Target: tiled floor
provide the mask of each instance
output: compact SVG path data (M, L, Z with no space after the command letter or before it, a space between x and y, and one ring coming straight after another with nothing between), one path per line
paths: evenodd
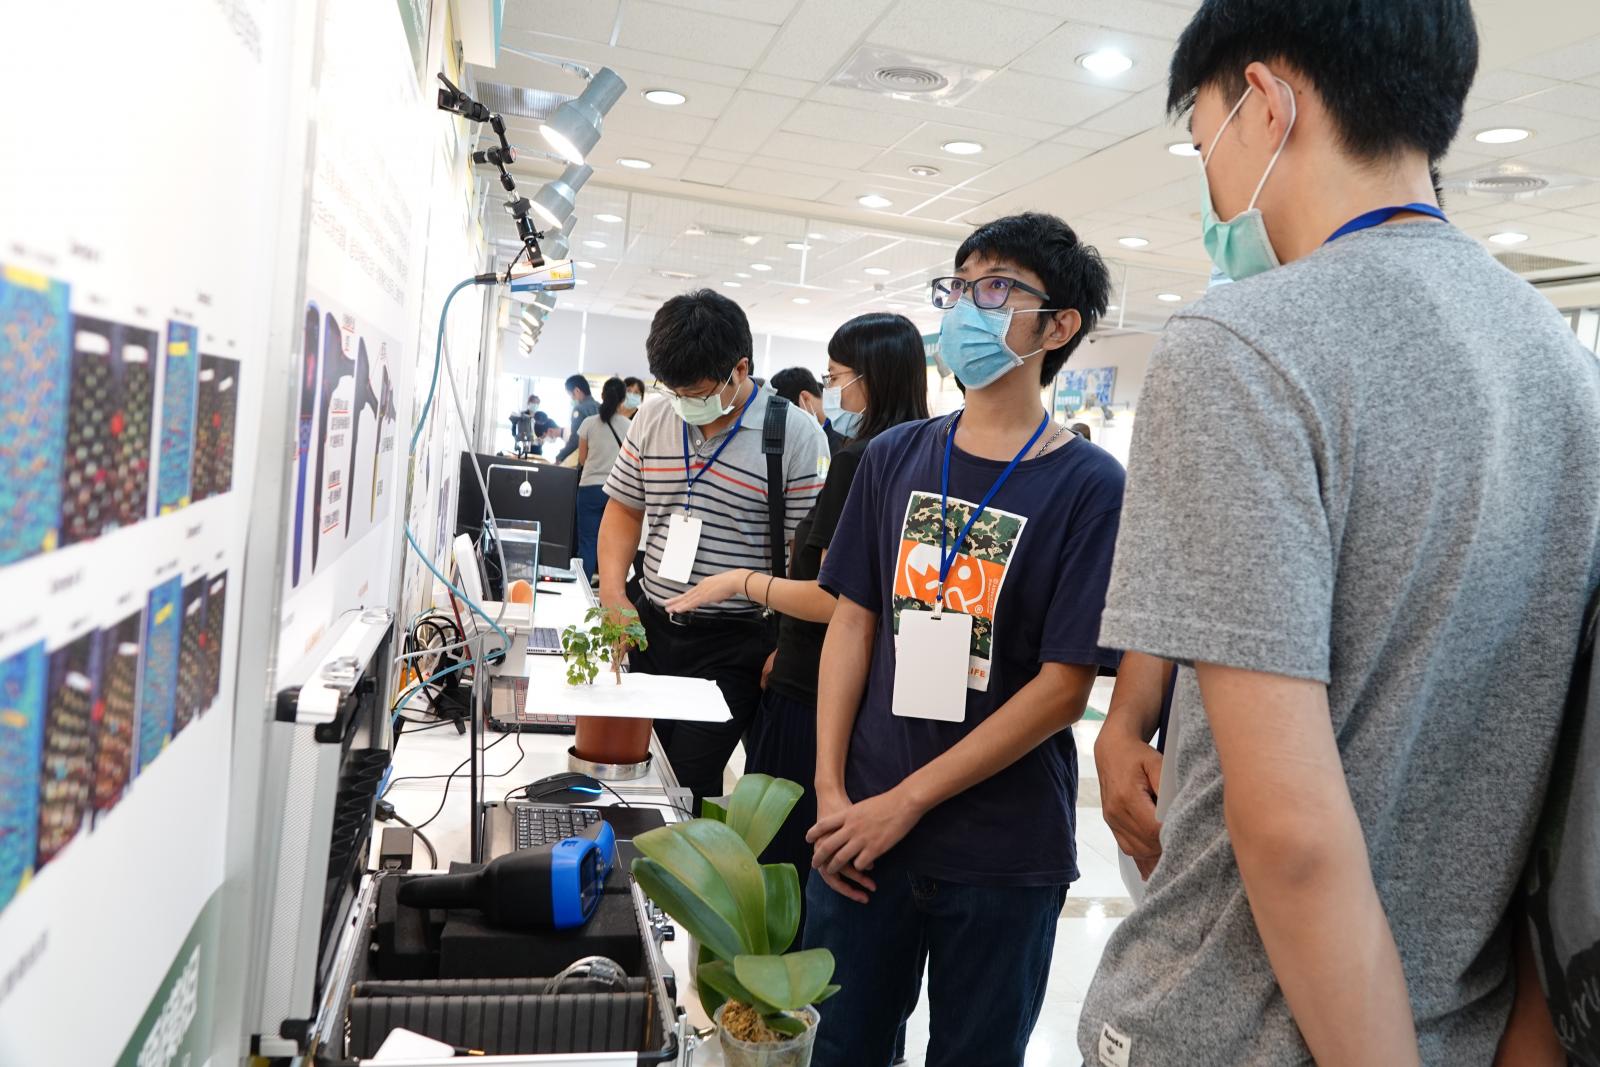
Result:
M1084 721L1073 728L1079 754L1080 788L1077 827L1079 882L1074 884L1059 924L1045 1004L1027 1051L1025 1067L1080 1067L1083 1061L1076 1044L1078 1019L1087 990L1107 940L1132 905L1118 871L1116 844L1102 817L1092 752L1100 722ZM908 1023L907 1058L910 1065L924 1064L928 1042L928 1004L924 998ZM1103 679L1096 686L1089 705L1103 712L1108 705L1112 683ZM696 1066L712 1067L722 1061L713 1048L696 1056ZM730 767L730 780L742 771L742 750Z

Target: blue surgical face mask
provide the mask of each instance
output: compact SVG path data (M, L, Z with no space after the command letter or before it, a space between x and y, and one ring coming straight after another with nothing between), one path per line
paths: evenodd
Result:
M625 396L623 403L624 406L630 409L636 409L641 407L643 397L636 393L628 392Z
M724 390L733 383L733 373L719 389L706 397L690 397L674 396L672 401L677 412L684 421L693 426L704 426L730 413L733 409L733 401L724 403L722 398Z
M842 390L859 379L859 375L841 386L825 388L822 397L824 415L836 432L848 438L856 439L864 420L864 412L850 411L842 407Z
M945 314L941 324L938 349L940 358L967 389L983 389L1044 350L1038 349L1025 355L1015 354L1005 342L1014 314L1052 313L1049 309L1017 309L1010 307L995 309L980 309L970 299L962 298Z
M1264 186L1283 151L1295 122L1297 108L1292 87L1278 79L1290 92L1291 109L1289 126L1260 180L1246 210L1231 220L1224 222L1217 218L1210 193L1206 167L1227 127L1234 119L1252 90L1248 87L1221 126L1205 154L1201 157L1203 242L1214 265L1231 280L1240 281L1279 266L1280 262L1273 248L1262 214L1255 205Z

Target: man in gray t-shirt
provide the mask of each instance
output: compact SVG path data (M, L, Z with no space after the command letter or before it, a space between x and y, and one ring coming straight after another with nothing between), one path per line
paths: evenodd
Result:
M1082 1012L1079 1045L1090 1067L1384 1064L1489 1065L1506 1027L1514 993L1507 916L1541 805L1584 604L1600 579L1600 370L1552 307L1435 209L1427 164L1448 147L1475 64L1475 36L1465 0L1387 0L1347 27L1348 6L1236 0L1203 4L1172 61L1172 101L1195 100L1192 127L1209 185L1208 251L1234 279L1173 318L1151 362L1135 427L1129 483L1100 642L1180 663L1161 791L1160 855L1142 903L1112 936Z

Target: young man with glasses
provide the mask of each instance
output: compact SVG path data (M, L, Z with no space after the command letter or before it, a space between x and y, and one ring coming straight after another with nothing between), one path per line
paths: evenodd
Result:
M752 339L746 315L736 303L708 289L669 299L655 315L646 344L650 371L661 385L634 417L607 484L608 502L598 538L601 603L612 608L636 607L649 637L649 648L630 653L631 670L715 680L732 711L732 722L717 724L657 722L656 729L680 783L700 799L723 794L722 777L728 758L760 703L762 670L775 645L775 625L756 602L741 596L681 616L668 614L662 605L713 574L739 568L771 574L775 547L785 560L796 527L813 506L825 480L829 448L818 424L803 409L785 404L781 485L769 485L769 458L763 451L763 435L774 393L752 381ZM624 586L642 536L646 537L641 597L631 605ZM772 545L770 492L783 494L784 545Z
M1101 641L1180 663L1162 771L1160 853L1141 905L1113 934L1081 1015L1079 1047L1094 1066L1524 1064L1552 1062L1505 1034L1514 996L1542 1010L1538 984L1513 975L1514 900L1535 836L1588 597L1600 579L1600 368L1550 304L1439 211L1429 168L1453 143L1477 64L1477 36L1468 0L1394 0L1362 5L1207 0L1181 37L1170 67L1169 107L1188 114L1202 170L1204 242L1217 267L1235 280L1174 315L1151 359L1133 438L1128 498ZM1149 758L1134 733L1102 752L1101 777Z
M1040 394L1106 309L1110 281L1100 255L1053 215L1027 214L998 220L975 231L957 251L954 276L934 280L931 299L944 311L940 355L965 387L966 407L954 416L900 425L875 437L865 454L818 580L840 599L824 642L818 688L817 824L808 835L815 848L807 895L806 944L833 951L842 992L828 1002L815 1049L815 1067L888 1067L897 1029L914 1005L925 958L932 1019L928 1067L1019 1065L1043 1000L1057 921L1076 868L1073 821L1078 767L1070 726L1080 718L1097 672L1118 660L1095 641L1121 506L1123 472L1114 458L1050 420Z

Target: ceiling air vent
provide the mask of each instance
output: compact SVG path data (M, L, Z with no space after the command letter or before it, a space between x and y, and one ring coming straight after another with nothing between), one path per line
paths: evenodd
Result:
M1524 165L1508 161L1449 176L1442 183L1445 192L1461 192L1469 195L1498 197L1504 200L1524 200L1534 198L1546 193L1575 188L1594 183L1596 178L1542 168L1536 171ZM1448 212L1449 202L1444 205Z
M1546 189L1550 184L1548 180L1540 176L1532 174L1490 174L1471 179L1467 188L1470 192L1509 196L1530 196Z
M477 99L491 111L502 115L529 118L549 116L562 103L572 99L570 95L544 90L526 89L499 83L479 82L474 89Z
M1563 270L1581 266L1581 262L1547 256L1514 252L1497 254L1493 257L1504 266L1518 274L1526 274L1554 270Z
M995 70L932 57L919 56L879 47L863 46L856 51L830 81L832 85L869 92L878 95L911 96L949 106L957 103L972 90L994 74Z

